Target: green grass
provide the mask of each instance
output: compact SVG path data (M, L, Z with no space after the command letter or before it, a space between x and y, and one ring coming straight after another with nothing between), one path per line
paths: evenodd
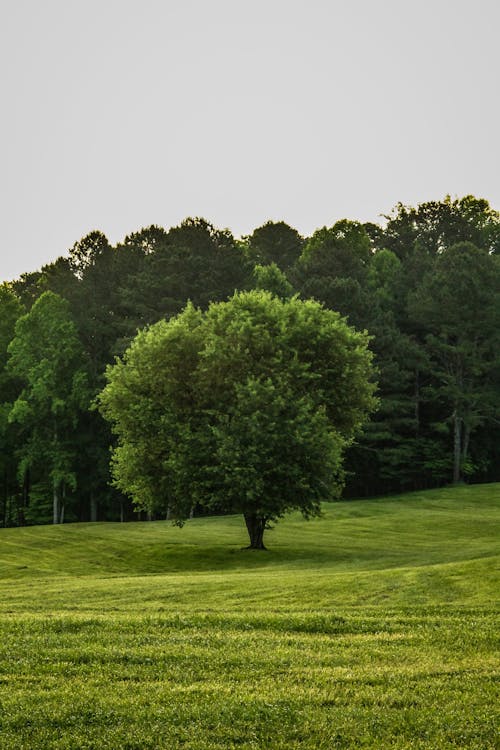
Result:
M313 750L336 748L471 748L482 750L498 747L498 629L500 485L485 485L328 505L323 518L308 523L293 515L267 534L268 552L245 552L246 533L240 517L195 519L180 530L164 522L128 524L87 524L0 530L0 749L83 748L139 749L143 748Z

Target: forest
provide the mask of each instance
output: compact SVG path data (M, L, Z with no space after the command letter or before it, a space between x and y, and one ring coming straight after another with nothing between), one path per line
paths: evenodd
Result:
M113 247L101 231L92 231L53 263L0 286L0 525L5 527L68 521L145 519L110 480L110 451L114 438L95 401L106 384L105 369L123 354L140 329L177 315L190 303L201 310L232 297L236 291L264 289L282 298L312 299L341 314L354 329L367 332L376 370L378 407L345 455L345 497L364 497L438 487L452 483L500 482L500 215L481 197L446 198L413 207L400 204L379 224L341 220L304 238L287 223L270 221L240 239L200 218L189 218L170 230L155 225L139 230Z

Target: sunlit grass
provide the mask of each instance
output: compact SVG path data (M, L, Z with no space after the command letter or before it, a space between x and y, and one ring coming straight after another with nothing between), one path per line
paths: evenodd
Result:
M162 522L136 524L90 524L0 530L0 748L185 748L194 749L229 748L472 748L483 750L498 747L498 660L496 654L498 627L500 485L485 485L325 506L325 517L308 523L293 515L267 534L268 552L245 551L245 526L240 518L196 519L181 530Z

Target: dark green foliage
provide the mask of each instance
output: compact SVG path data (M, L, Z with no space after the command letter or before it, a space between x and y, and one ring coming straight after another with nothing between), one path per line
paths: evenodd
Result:
M40 295L41 293L41 283L43 283L43 275L41 271L23 273L17 280L11 282L10 287L25 309L29 309Z
M1 401L4 402L12 398L15 392L15 387L12 381L12 375L7 371L8 351L8 347L14 335L16 323L24 312L21 303L7 283L0 285L0 387Z
M118 281L115 268L116 250L112 248L104 234L94 231L74 245L69 254L70 265L79 283L70 299L77 328L90 364L90 370L93 386L101 383L105 366L112 360L115 343L119 333L116 323L116 312L118 305Z
M401 258L406 258L417 249L427 255L434 256L453 245L462 242L471 242L489 252L496 253L500 251L500 214L491 208L485 199L478 199L470 195L453 201L449 195L442 201L432 201L421 204L415 208L399 203L389 217L383 237L385 247L393 251Z
M498 409L500 398L498 367L498 318L500 314L500 296L497 258L493 253L499 246L500 218L485 201L468 196L462 199L428 203L413 209L399 205L382 233L371 231L374 253L367 276L374 298L367 327L374 336L373 345L379 370L380 408L348 465L362 475L352 483L352 491L379 492L392 489L429 486L460 479L499 478L490 437L496 430L492 408ZM489 451L489 469L494 472L485 474L484 456ZM477 244L456 243L473 238Z
M16 464L13 459L17 445L17 431L9 422L9 415L12 403L16 397L21 383L12 373L7 370L8 352L8 347L14 335L16 323L23 313L23 309L18 299L8 284L2 284L0 288L0 525L6 526L24 522L24 499L22 490L17 480Z
M0 421L1 429L0 524L23 523L29 495L40 497L39 507L50 508L50 483L40 479L39 469L18 479L15 471L26 445L21 422L8 422L8 415L23 387L18 375L6 369L7 347L13 335L13 318L30 309L47 290L66 300L84 354L91 401L104 385L104 369L126 350L140 328L176 316L189 302L206 312L210 303L230 299L236 290L263 289L286 301L298 292L302 299L314 298L347 318L350 325L369 331L379 382L379 408L346 455L347 494L369 494L440 485L454 479L479 481L500 479L499 430L500 377L498 355L500 217L483 198L447 198L410 207L398 204L384 226L343 220L304 239L286 223L269 221L241 240L203 220L190 218L169 230L153 225L131 234L113 248L103 233L95 230L75 244L66 256L8 285L8 295L0 299ZM78 457L74 470L79 493L72 506L77 519L132 517L131 505L120 492L109 487L109 446L114 440L98 410L78 412L72 449ZM35 514L38 521L50 520L46 511ZM276 396L286 400L289 396L285 389ZM41 447L31 449L41 456Z
M144 253L143 260L121 288L121 298L126 309L137 319L138 327L175 315L183 308L188 300L205 309L211 301L222 301L249 284L251 269L240 247L228 230L219 230L203 219L191 217L167 232L157 227L151 227L127 238L124 244L125 249L140 248Z
M371 257L370 240L363 226L356 222L341 220L329 229L325 227L316 231L306 243L302 255L292 278L304 298L312 297L322 302L328 307L335 310L348 317L350 323L358 328L364 329L368 323L371 303L368 285L367 272Z
M432 271L427 274L409 299L409 314L413 320L424 325L426 332L426 348L429 354L432 380L428 387L444 410L440 423L450 424L450 443L453 447L453 464L452 477L455 482L472 473L474 468L470 463L470 442L476 430L496 416L498 408L498 377L500 370L500 269L496 257L468 242L464 242L452 246L438 255Z
M255 230L247 239L248 254L252 263L264 265L275 264L284 272L289 271L297 262L302 252L304 241L297 231L285 223L269 221Z

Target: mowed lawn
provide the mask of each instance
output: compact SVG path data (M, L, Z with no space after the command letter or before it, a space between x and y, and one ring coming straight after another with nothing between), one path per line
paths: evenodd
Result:
M241 550L247 542L243 521L239 517L195 519L180 530L165 522L125 524L80 524L0 530L0 749L86 748L261 749L400 748L499 748L498 631L500 485L484 485L325 505L323 518L305 522L296 514L266 533L267 552Z

